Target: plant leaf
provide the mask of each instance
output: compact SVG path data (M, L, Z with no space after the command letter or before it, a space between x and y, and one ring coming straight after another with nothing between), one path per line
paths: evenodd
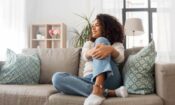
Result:
M91 28L90 17L92 16L92 12L89 17L85 16L82 16L76 13L73 13L76 15L80 17L85 20L86 24L83 28L81 32L79 33L76 29L74 32L77 36L76 37L73 41L74 48L75 47L82 47L85 42L86 42L89 37L89 36L91 33Z

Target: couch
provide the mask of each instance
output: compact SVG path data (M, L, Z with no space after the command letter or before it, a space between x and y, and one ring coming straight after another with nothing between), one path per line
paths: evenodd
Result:
M66 48L64 49L58 48L56 49L24 49L23 52L27 54L38 53L41 62L41 66L40 79L39 84L35 85L23 85L5 84L1 84L0 87L0 105L83 105L83 104L85 97L80 96L76 96L66 95L58 91L52 86L51 81L52 74L58 71L68 72L74 75L78 75L79 73L79 65L81 58L80 56L81 48ZM155 63L155 93L153 94L143 95L139 95L129 94L129 97L125 98L115 97L107 98L102 105L175 105L175 83L172 81L175 81L175 64L167 64ZM139 51L141 49L139 48L135 48L133 49L129 49L125 51L126 60L129 54L131 54L131 50L135 52ZM1 61L0 64L0 68L5 62ZM122 69L122 64L121 67Z

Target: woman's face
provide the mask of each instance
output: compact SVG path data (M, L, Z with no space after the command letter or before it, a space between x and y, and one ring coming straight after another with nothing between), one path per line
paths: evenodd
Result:
M92 36L93 38L97 38L101 36L102 32L101 26L99 21L97 19L93 21L92 26Z

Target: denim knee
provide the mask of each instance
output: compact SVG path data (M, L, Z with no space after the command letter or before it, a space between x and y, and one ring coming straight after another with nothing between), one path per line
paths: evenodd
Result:
M110 43L108 39L104 37L100 37L95 40L95 44L97 44L101 43L106 45L110 45Z
M63 72L59 72L55 73L52 77L52 82L53 86L57 88L63 85L61 84L65 82L62 81L64 77L68 76L70 74Z

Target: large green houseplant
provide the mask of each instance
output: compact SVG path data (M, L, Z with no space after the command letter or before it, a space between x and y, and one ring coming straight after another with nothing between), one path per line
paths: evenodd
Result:
M78 14L75 14L84 20L85 21L85 25L82 30L82 31L79 32L76 28L74 31L74 32L76 35L73 39L73 46L76 47L82 47L84 43L88 40L91 33L91 24L90 20L91 14L88 18L88 16L82 16Z

